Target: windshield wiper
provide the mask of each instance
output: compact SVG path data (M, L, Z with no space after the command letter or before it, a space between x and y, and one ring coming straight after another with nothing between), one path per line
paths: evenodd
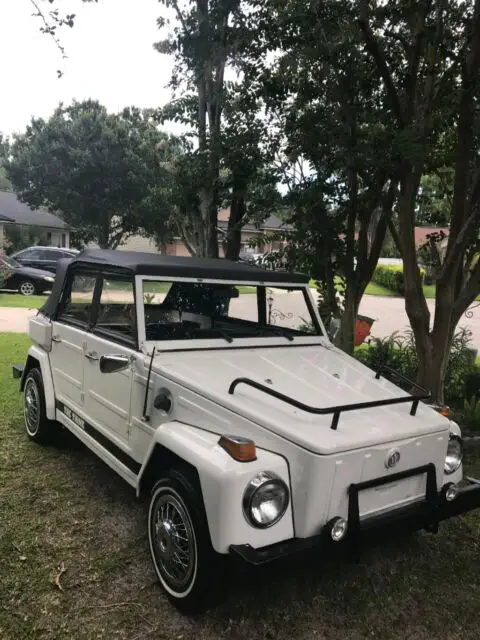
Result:
M267 331L269 331L287 339L287 340L292 341L294 340L294 336L287 330L277 327L268 326Z

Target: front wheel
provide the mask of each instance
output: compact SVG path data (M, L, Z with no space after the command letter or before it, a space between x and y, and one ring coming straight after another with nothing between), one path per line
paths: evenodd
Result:
M156 483L152 491L148 517L148 528L151 556L157 576L172 603L182 612L188 614L199 614L220 602L225 586L224 578L226 557L215 552L211 544L201 493L194 479L190 478L190 474L177 470L172 470Z
M18 290L21 295L27 296L31 296L35 294L37 290L37 288L34 282L30 280L26 279L21 281L19 285Z

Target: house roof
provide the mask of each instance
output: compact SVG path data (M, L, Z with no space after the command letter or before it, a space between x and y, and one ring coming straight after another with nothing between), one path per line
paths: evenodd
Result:
M58 217L43 209L32 209L27 205L21 202L13 192L0 191L0 220L6 222L11 222L22 225L63 229L67 228L67 224Z

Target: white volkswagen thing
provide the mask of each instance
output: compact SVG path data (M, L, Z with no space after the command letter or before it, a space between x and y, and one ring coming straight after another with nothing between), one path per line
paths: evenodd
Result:
M29 331L32 342L25 364L14 366L14 376L20 378L27 435L36 443L50 442L62 424L140 493L149 492L148 534L152 560L158 579L171 600L184 612L204 611L224 592L227 562L232 556L254 565L323 546L358 550L362 538L375 531L405 528L436 531L440 521L480 506L480 485L473 478L462 482L462 440L458 426L429 407L425 392L410 382L410 395L387 379L391 372L371 370L333 346L324 330L305 276L222 260L172 257L120 251L86 250L73 259L60 261L52 292L43 308L30 321Z

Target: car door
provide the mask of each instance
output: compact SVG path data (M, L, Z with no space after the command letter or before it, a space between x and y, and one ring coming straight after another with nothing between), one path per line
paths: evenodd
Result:
M57 261L62 257L62 252L54 249L43 248L45 249L41 249L41 253L39 261L40 266L39 268L55 273L57 266Z
M64 409L77 411L83 415L85 406L84 384L85 356L87 345L87 333L91 323L92 305L96 279L95 275L75 271L67 283L60 305L59 311L53 322L52 350L50 354L50 359L56 399L60 410L65 413Z
M127 444L130 432L130 406L133 371L132 366L114 373L102 373L100 367L101 357L109 355L121 355L132 359L136 351L136 328L133 280L123 279L112 276L102 278L102 288L94 325L88 335L85 364L85 409L89 420L93 426L106 432L111 439L121 446Z

